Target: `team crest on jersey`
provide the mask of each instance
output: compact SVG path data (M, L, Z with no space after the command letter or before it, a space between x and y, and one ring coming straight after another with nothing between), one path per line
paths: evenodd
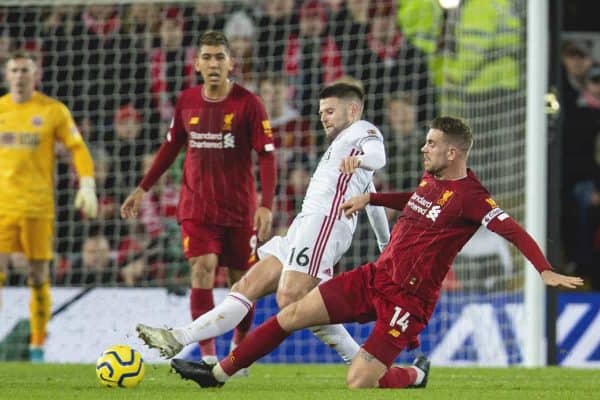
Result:
M227 113L229 114L225 114L224 119L222 130L225 131L229 131L231 130L232 122L234 117L234 113Z
M427 181L423 180L421 180L419 184L419 187L423 187L427 185Z
M451 197L452 197L453 193L452 191L448 190L446 190L436 202L439 206L444 206Z
M271 127L270 122L269 120L263 120L262 123L262 125L265 136L270 137L272 137L272 131Z
M43 123L43 122L42 118L38 116L34 116L31 121L32 125L38 127L42 125Z
M491 198L487 198L485 201L489 204L491 208L497 208L498 206L496 202Z
M189 121L189 125L197 125L199 122L199 117L193 116L195 117L191 117Z

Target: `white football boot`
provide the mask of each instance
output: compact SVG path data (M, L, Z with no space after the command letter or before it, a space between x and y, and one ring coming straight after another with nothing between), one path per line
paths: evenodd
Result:
M175 339L170 329L150 327L139 323L136 328L139 338L143 340L148 347L158 349L160 354L163 358L172 358L182 350L184 346Z

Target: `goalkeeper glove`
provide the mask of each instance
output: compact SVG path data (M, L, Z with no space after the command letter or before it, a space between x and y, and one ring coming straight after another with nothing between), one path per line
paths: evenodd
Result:
M75 207L83 212L87 217L92 218L96 218L98 209L98 202L95 191L95 183L94 178L90 177L81 177L79 183L79 189L76 195L75 202Z

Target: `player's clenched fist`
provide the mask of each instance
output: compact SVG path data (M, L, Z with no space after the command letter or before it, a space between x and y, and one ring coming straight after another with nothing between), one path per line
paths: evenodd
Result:
M121 207L120 212L122 218L132 218L137 217L139 210L140 205L142 198L145 193L145 191L139 187L138 187L128 196L124 202Z
M350 174L354 173L355 170L360 167L361 161L361 159L356 156L350 156L345 158L344 158L341 163L339 168L342 173L346 174Z

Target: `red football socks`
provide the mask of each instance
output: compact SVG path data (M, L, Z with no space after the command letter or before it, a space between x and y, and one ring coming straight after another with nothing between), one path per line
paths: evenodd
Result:
M212 289L192 288L190 298L190 308L192 319L194 320L214 308L214 302ZM199 342L201 352L202 356L216 356L216 347L214 338L210 338Z
M223 370L228 376L232 376L236 372L241 369L249 366L254 362L269 353L291 334L283 330L278 321L275 315L248 334L246 338L225 358L220 363Z
M412 367L403 368L397 367L391 367L384 375L379 381L379 388L404 388L415 383L417 379L417 371Z
M246 337L252 326L255 310L255 306L252 306L244 318L237 326L234 331L233 339L233 343L237 346Z

